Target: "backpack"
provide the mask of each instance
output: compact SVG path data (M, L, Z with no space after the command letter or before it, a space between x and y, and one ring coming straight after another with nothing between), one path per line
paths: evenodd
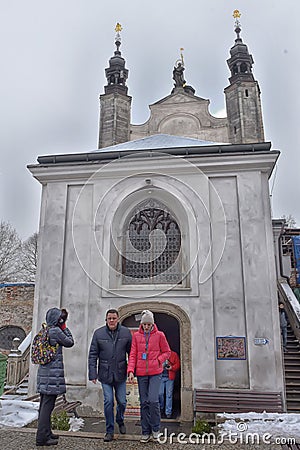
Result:
M49 328L46 323L42 323L42 327L38 333L34 337L32 342L31 353L31 360L33 364L37 364L44 365L49 363L55 358L56 354L59 344L52 346L50 344L49 332Z

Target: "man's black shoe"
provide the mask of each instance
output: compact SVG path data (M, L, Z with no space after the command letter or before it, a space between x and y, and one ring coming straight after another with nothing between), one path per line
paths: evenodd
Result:
M104 437L104 442L109 442L113 440L114 436L114 435L110 433L106 433Z
M53 439L51 438L46 441L42 443L37 442L36 445L37 446L49 446L56 445L58 444L58 440L57 439Z
M126 428L124 424L123 422L123 424L119 424L119 428L120 434L126 434Z
M58 440L60 436L56 434L51 433L51 434L50 438L53 439Z

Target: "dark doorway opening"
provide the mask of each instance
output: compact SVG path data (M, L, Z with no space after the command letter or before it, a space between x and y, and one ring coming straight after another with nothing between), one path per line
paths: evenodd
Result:
M178 320L174 317L168 314L164 313L155 312L154 315L155 322L159 330L164 332L168 341L170 348L174 351L180 356L180 332ZM181 369L176 374L174 385L173 398L173 406L172 419L175 419L179 417L181 413ZM130 329L138 329L140 322L140 314L133 314L123 320L122 324Z
M0 328L0 349L7 350L11 350L13 347L13 339L17 337L18 338L19 338L21 343L24 339L25 339L26 335L25 331L21 328L17 326L9 325Z

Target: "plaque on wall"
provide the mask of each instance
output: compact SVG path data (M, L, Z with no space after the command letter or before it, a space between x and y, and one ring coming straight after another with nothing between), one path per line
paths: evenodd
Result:
M246 360L246 341L245 337L235 336L216 336L216 355L218 360Z

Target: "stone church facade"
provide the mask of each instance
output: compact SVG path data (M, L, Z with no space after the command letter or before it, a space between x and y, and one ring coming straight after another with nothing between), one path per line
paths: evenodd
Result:
M150 119L143 125L130 125L131 99L128 95L126 83L128 72L120 51L120 33L116 37L116 50L106 70L107 82L104 94L100 96L100 117L99 150L88 153L42 156L28 169L42 185L40 229L40 251L36 285L33 331L37 329L48 308L55 306L66 307L70 312L69 324L76 341L74 348L64 353L69 397L82 399L86 414L97 414L103 406L101 389L87 380L87 357L93 330L104 324L105 313L108 308L119 308L121 321L130 328L137 329L142 309L152 309L159 328L164 331L172 348L180 354L181 366L178 382L176 404L180 420L188 421L193 419L193 393L195 389L232 389L284 392L278 315L275 266L268 183L279 153L264 139L259 87L252 74L252 58L240 36L240 26L236 24L236 38L228 63L231 73L230 84L225 90L228 118L216 119L208 113L208 101L195 96L193 87L185 85L181 64L174 67L174 88L171 94L152 106ZM35 367L31 367L30 390L34 390ZM262 338L266 340L266 345L260 345Z

